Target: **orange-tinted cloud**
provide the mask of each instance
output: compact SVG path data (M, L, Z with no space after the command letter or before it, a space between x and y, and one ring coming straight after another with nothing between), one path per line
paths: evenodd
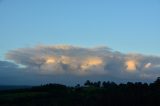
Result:
M20 64L26 66L25 68L30 68L27 70L31 70L41 74L41 73L45 74L54 75L60 74L67 75L65 74L82 76L87 75L103 75L107 76L108 75L118 77L126 78L131 76L134 75L134 77L144 77L148 76L153 77L153 75L158 75L160 76L160 72L159 74L155 74L156 70L158 70L160 62L160 57L152 56L147 56L140 54L126 54L114 51L111 49L107 47L86 48L82 47L71 46L65 45L58 45L48 46L40 45L42 46L38 46L31 48L23 48L15 50L10 51L6 54L6 58L13 61L18 64Z
M137 69L136 66L137 64L135 60L127 60L125 63L127 67L128 68L126 68L128 72L133 72Z

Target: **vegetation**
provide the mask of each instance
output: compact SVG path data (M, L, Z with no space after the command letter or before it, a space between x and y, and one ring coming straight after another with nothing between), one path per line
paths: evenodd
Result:
M92 82L88 80L87 80L83 86L81 86L78 84L74 87L68 87L64 85L56 84L49 84L25 89L0 91L0 106L99 106L150 106L158 106L160 103L160 78L157 79L157 80L150 84L138 82L135 83L129 82L126 84L117 84L113 82L99 82L101 81L96 82Z

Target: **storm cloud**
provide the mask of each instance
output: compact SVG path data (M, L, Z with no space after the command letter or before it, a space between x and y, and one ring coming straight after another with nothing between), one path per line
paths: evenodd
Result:
M105 47L100 47L90 48L80 47L68 45L54 45L50 46L44 45L40 45L42 46L37 46L30 48L22 48L9 51L6 55L6 59L14 62L19 65L19 67L25 71L30 71L30 73L37 73L38 75L63 76L67 75L75 77L75 76L80 77L92 77L93 75L93 78L100 77L107 78L111 77L123 79L154 79L159 76L160 76L160 57L156 56L149 56L141 54L126 54L116 51L112 50L111 48Z

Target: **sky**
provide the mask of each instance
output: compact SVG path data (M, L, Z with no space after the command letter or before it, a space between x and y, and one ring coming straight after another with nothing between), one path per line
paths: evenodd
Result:
M121 81L136 80L140 81L145 80L149 81L154 79L160 74L159 70L160 66L160 51L159 47L160 43L159 41L160 37L160 0L0 0L0 68L0 79L3 79L0 84L20 84L24 83L29 84L32 82L34 84L46 83L51 81L64 82L69 78L76 80L76 81L85 80L89 78L96 80L96 79ZM120 78L118 77L119 71L126 70L122 72ZM74 73L70 72L70 70L80 70ZM87 68L87 73L85 73L83 68ZM112 70L109 75L107 70ZM7 70L13 70L12 74ZM66 76L64 70L68 70ZM78 58L79 62L75 62ZM116 60L120 60L117 64ZM66 83L70 83L69 79ZM53 75L49 76L51 72ZM118 68L112 68L116 66ZM97 72L99 76L96 76ZM25 78L24 76L30 76ZM23 80L18 80L23 78ZM40 70L38 73L37 70Z

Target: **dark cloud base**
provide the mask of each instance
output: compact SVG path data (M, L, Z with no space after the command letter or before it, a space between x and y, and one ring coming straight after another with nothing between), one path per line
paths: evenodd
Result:
M61 83L66 84L83 83L84 81L89 79L94 81L99 80L103 81L104 80L108 80L117 82L134 81L152 81L156 79L160 74L160 57L154 56L148 56L141 54L125 54L120 52L114 51L107 47L88 48L72 46L64 45L58 45L48 46L42 45L44 46L36 46L32 48L22 48L9 51L6 55L6 59L11 61L0 61L0 84L17 84L21 85L25 84L30 85L41 84L53 82Z

